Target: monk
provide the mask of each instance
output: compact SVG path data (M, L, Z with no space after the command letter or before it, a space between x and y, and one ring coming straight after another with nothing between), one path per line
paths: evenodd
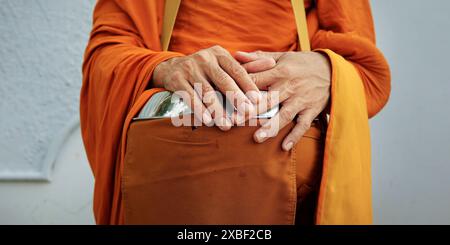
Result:
M323 164L323 170L318 202L313 204L316 224L371 223L370 180L370 149L367 119L377 114L387 102L390 94L390 75L389 66L375 43L375 34L368 0L305 1L309 37L313 52L298 52L297 32L291 1L285 0L256 1L192 0L181 2L168 51L162 51L160 40L165 1L128 0L98 0L95 8L93 28L83 61L83 83L80 100L82 134L88 158L95 177L94 212L97 224L124 224L124 214L121 189L121 177L129 119L136 114L135 107L149 89L160 88L171 91L184 91L190 94L192 108L199 100L200 110L194 110L195 116L205 124L213 124L226 133L251 111L258 110L258 104L265 99L260 92L265 90L279 93L280 112L255 131L253 137L256 144L263 144L283 130L289 124L294 124L284 136L280 148L289 153L315 124L316 117L325 112L330 114L328 130L322 140L326 141L319 158L314 164ZM218 98L202 98L195 91L195 83L205 90L232 91L245 104L234 102L239 113L228 119L225 113L212 113L219 110ZM360 131L354 125L363 124ZM318 172L322 167L312 166ZM353 201L356 195L362 200ZM299 216L303 210L297 210Z

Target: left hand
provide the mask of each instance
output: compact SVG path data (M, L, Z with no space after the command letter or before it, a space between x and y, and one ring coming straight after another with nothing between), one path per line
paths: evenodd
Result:
M277 135L279 131L298 116L296 122L295 126L282 143L282 147L285 151L289 151L301 138L310 127L313 120L328 106L330 95L331 73L331 66L327 56L321 53L315 52L263 52L260 51L252 53L239 52L234 56L239 62L243 63L244 68L256 60L263 58L273 58L276 62L276 66L269 70L250 74L250 75L260 90L268 90L268 95L278 93L277 102L273 102L273 96L269 96L268 104L272 107L276 106L276 103L280 103L281 107L278 114L263 124L262 127L255 132L254 137L256 142L261 143L269 138Z

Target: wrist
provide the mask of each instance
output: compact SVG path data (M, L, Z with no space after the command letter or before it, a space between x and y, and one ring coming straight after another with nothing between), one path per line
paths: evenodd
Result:
M185 55L180 53L170 52L165 52L165 54L160 60L159 64L157 64L153 70L152 74L150 78L149 85L150 88L164 88L164 81L165 77L170 71L170 67L172 67L173 61L178 58L179 58Z
M151 78L151 82L150 83L153 88L164 88L163 78L164 70L164 63L168 61L164 61L160 63L154 68L154 70Z

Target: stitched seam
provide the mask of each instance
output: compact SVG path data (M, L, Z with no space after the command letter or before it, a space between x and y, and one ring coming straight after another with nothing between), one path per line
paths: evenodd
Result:
M296 208L297 204L297 200L296 195L297 197L296 178L296 166L297 162L296 155L296 147L294 147L291 151L290 171L291 187L290 203L290 207L291 209L289 213L289 219L288 219L290 224L295 225Z

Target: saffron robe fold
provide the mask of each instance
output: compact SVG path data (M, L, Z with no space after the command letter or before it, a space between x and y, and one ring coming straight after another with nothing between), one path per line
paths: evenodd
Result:
M333 70L330 121L327 134L324 158L324 167L316 218L316 224L365 224L371 222L370 147L368 119L380 111L387 101L390 93L390 77L389 68L381 52L376 48L374 30L368 0L356 1L348 0L332 1L319 0L312 4L306 1L308 26L312 49L324 49L330 58ZM161 52L160 38L164 1L126 0L99 0L94 11L94 21L91 36L85 53L83 65L83 83L80 100L80 111L82 134L89 162L95 177L94 206L95 219L98 224L123 224L123 208L121 198L121 175L125 146L126 134L131 120L154 91L144 93L151 78L153 70L161 61L185 54L178 52ZM198 29L196 35L202 37L202 30ZM260 19L263 23L266 19L261 15Z

